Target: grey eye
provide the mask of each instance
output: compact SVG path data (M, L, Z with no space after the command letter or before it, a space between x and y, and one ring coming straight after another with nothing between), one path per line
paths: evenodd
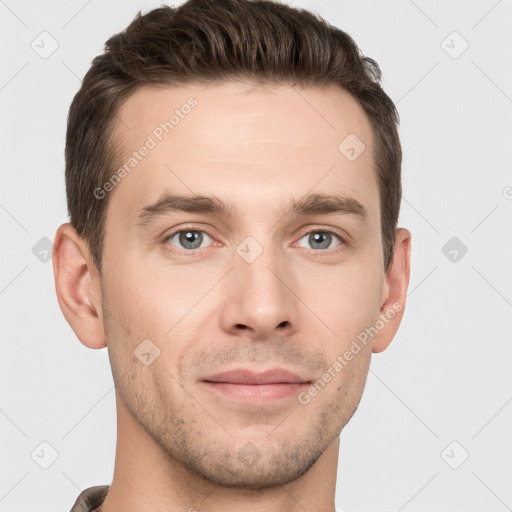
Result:
M178 248L186 250L194 250L200 248L202 244L206 237L210 239L209 235L202 231L189 229L178 231L171 235L170 235L168 239L170 243L177 237L178 243Z
M303 236L301 239L307 238L307 242L310 244L312 249L317 250L325 249L329 249L333 239L337 238L341 243L341 238L337 235L328 231L316 230L317 231L312 231Z

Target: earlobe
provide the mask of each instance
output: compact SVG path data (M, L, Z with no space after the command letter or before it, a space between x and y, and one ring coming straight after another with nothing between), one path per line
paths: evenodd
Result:
M57 298L61 309L67 321L81 342L89 348L102 348L106 346L106 341L103 326L101 303L101 290L98 273L90 255L87 245L70 224L61 224L56 233L53 246L53 266Z
M372 351L376 353L383 351L388 347L395 335L401 322L404 312L410 275L410 267L411 233L406 229L400 228L396 230L395 243L392 263L385 277L381 307L379 313L379 327L381 327L373 340Z

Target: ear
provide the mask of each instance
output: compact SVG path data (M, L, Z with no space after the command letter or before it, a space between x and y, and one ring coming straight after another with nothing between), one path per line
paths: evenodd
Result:
M400 228L396 230L392 262L385 277L378 320L376 322L376 327L379 327L378 332L373 339L372 350L375 353L381 352L388 347L395 335L401 322L405 308L406 298L410 275L410 267L411 233L406 229Z
M106 338L104 333L101 302L101 290L99 273L94 263L86 243L69 223L60 225L55 235L52 257L56 291L59 305L67 321L80 341L89 348L102 348L106 346Z

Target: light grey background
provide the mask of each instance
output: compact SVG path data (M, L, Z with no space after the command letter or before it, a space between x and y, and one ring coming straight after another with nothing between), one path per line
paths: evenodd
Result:
M336 503L342 511L503 511L512 508L512 377L511 373L512 255L512 1L318 1L294 0L291 4L312 9L353 36L365 54L375 58L383 68L385 89L397 104L401 117L401 135L404 151L404 197L399 225L411 229L413 244L411 281L404 322L389 349L373 358L365 392L357 413L342 432ZM0 217L2 230L0 296L2 341L0 426L1 436L0 511L68 511L82 488L111 482L115 452L116 422L113 383L106 349L90 350L81 345L61 314L55 295L51 261L44 263L46 237L51 241L59 224L66 222L63 156L67 110L93 57L101 52L107 38L123 29L138 12L159 6L160 2L79 0L65 2L0 0L0 43L1 171ZM41 467L53 461L52 448L59 456L46 470Z

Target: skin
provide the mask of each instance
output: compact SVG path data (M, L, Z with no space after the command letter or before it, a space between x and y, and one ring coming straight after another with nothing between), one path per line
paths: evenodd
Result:
M86 244L67 223L56 231L53 260L57 295L63 313L82 344L97 349L107 346L116 387L118 434L114 478L101 512L182 510L215 511L333 511L340 432L360 403L372 354L388 347L402 320L410 271L410 231L397 229L392 267L384 273L380 220L380 208L371 126L356 100L338 87L257 86L248 82L224 83L207 86L193 85L139 89L121 107L115 133L122 155L128 156L142 145L154 128L193 95L198 104L113 190L107 212L102 274L98 273ZM396 305L402 307L320 392L305 405L294 396L274 402L245 404L210 391L199 381L207 375L241 366L258 372L275 367L286 368L315 383L357 337ZM229 219L206 213L171 212L145 224L136 224L137 213L165 193L213 195L236 204L241 214ZM359 201L367 211L367 218L352 214L281 215L292 199L312 193L339 193ZM350 161L337 149L341 141L353 132L367 148L355 161ZM201 248L182 253L186 248L173 231L190 228L203 233ZM235 249L249 235L264 249L256 260L249 264ZM147 338L160 350L160 355L146 367L133 352ZM308 235L334 228L345 241L333 235L325 249Z

